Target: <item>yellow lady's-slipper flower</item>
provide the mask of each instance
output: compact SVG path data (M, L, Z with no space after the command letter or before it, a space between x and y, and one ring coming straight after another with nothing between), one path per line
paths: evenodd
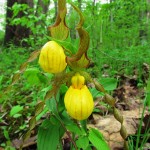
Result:
M79 120L83 120L88 118L91 114L93 110L94 106L93 98L89 90L85 84L84 86L84 77L77 73L76 75L72 77L72 84L69 88L65 95L64 100L65 106L69 115L73 118Z
M66 67L67 63L66 62L66 57L63 49L59 44L54 41L50 41L48 42L42 47L39 58L39 63L41 67L45 72L54 73L59 73L63 71Z

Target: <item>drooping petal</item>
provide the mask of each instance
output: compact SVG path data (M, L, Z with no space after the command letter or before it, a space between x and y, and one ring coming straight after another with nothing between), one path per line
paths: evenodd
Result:
M89 45L90 40L88 32L82 27L84 22L84 18L81 11L80 10L80 9L75 6L76 5L71 4L73 8L77 11L80 16L80 20L76 28L76 29L78 32L80 40L79 47L79 48L76 54L70 57L67 57L67 62L72 68L76 68L76 67L80 68L84 68L88 66L89 62L89 60L87 56L87 52Z

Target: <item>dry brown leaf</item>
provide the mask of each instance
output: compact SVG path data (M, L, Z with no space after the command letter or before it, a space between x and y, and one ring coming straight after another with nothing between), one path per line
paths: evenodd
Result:
M28 140L23 143L23 141L18 139L13 140L12 143L15 148L19 149L22 144L23 144L23 149L24 147L28 147L28 146L36 144L36 136L29 138Z
M111 148L111 150L120 149L118 148L123 148L124 142L124 141L121 136L120 133L121 124L115 119L113 115L108 115L104 117L101 117L101 116L97 114L93 114L93 116L95 124L89 124L88 126L90 127L97 128L104 136L108 143ZM127 131L128 135L132 135L135 134L138 126L138 122L135 120L140 120L142 112L142 108L139 108L134 110L128 111L121 111L122 115L123 115L124 121L123 123ZM145 115L148 114L148 111L145 111Z

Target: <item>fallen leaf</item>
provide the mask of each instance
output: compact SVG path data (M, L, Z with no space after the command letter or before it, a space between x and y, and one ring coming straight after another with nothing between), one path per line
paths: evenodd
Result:
M121 124L115 119L113 115L111 115L103 116L103 117L98 114L93 114L93 116L95 124L89 124L88 127L90 127L97 128L104 136L108 143L111 148L111 150L123 149L124 141L120 134L120 132ZM125 127L127 131L128 135L134 135L136 132L138 127L138 123L140 119L142 114L142 108L143 107L128 111L121 111L121 115L122 114L124 119L123 124ZM148 114L148 110L147 112L146 110L144 115Z

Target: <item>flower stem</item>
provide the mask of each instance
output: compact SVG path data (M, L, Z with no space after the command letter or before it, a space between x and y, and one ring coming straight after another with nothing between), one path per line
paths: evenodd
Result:
M72 143L73 144L75 149L78 150L78 149L75 142L72 138L69 131L68 132L63 122L54 114L53 114L60 123L61 125L64 129L69 139Z

